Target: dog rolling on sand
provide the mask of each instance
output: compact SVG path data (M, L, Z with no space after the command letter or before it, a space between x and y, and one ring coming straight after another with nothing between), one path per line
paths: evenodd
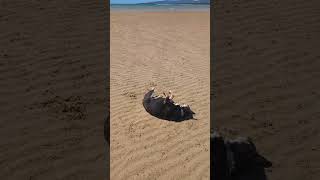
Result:
M146 111L152 115L161 119L163 119L175 121L180 121L190 119L194 119L193 116L195 113L190 109L189 105L181 105L173 101L173 95L170 90L168 95L167 96L164 92L164 97L159 96L155 95L154 88L151 88L151 90L145 94L143 101L143 105Z

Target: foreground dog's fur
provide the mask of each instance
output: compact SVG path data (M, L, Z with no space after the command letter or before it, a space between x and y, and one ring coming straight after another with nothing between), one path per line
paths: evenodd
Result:
M190 108L188 105L180 105L174 102L173 100L173 96L170 90L168 95L167 96L164 92L164 97L158 96L155 95L154 89L153 87L150 91L145 94L143 101L143 105L147 112L154 116L155 116L162 119L178 121L180 120L193 119L193 115L195 114Z
M255 146L250 138L239 138L232 140L225 140L223 137L216 133L213 133L210 138L211 142L211 163L212 173L213 179L228 180L237 180L241 179L252 180L265 180L266 178L264 172L264 168L272 167L272 163L259 154L258 153Z

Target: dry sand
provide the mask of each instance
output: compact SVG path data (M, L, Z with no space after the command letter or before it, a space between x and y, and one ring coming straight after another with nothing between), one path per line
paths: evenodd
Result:
M210 29L209 12L164 12L111 12L111 42L110 83L111 89L110 93L111 113L111 179L115 180L140 179L162 179L166 180L175 179L209 179L210 172L209 125L209 115L210 49ZM175 100L184 103L188 103L196 113L197 120L191 120L177 123L158 119L148 114L142 106L142 98L150 86L155 86L158 92L172 90L175 95Z
M320 77L319 24L320 20L319 1L288 0L280 1L269 0L255 1L241 0L237 1L215 1L213 22L215 31L214 46L213 82L214 88L213 94L217 97L213 100L215 120L211 124L228 136L248 135L253 138L260 152L273 162L273 166L267 173L270 180L281 180L285 179L296 180L318 180L320 176L320 123L319 119L320 95Z

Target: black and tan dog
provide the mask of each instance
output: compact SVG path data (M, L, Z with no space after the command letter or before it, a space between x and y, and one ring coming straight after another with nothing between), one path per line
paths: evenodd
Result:
M143 105L146 111L152 115L161 119L163 119L175 121L181 121L189 119L194 119L193 116L195 113L190 109L189 105L181 105L173 101L173 95L170 90L168 95L167 96L164 92L164 97L155 95L154 88L150 88L152 89L146 93L143 99Z

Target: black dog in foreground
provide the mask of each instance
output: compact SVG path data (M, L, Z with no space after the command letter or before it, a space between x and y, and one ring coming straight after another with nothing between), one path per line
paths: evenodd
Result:
M210 138L211 154L211 161L210 159L212 175L213 179L226 180L266 180L266 177L264 169L272 166L272 163L259 154L258 153L255 146L250 138L238 138L234 140L226 140L217 133L213 133Z
M193 116L195 113L190 109L189 105L180 105L174 102L172 93L169 90L169 96L164 93L164 97L158 96L155 95L154 89L153 87L150 91L145 94L143 101L143 105L146 111L152 115L161 119L163 119L175 121L181 121L189 119L194 119Z

